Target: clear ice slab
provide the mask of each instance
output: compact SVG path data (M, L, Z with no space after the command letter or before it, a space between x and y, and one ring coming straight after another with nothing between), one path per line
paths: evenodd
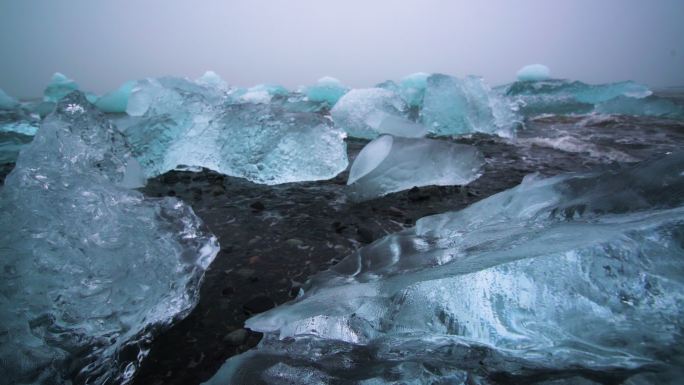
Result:
M436 135L461 135L473 133L484 133L495 134L506 137L511 137L515 135L515 129L521 120L517 115L512 104L508 100L492 90L481 78L472 76L461 79L443 74L433 74L427 78L427 85L424 92L423 103L420 113L420 121L426 125L429 131Z
M376 384L419 383L490 384L513 383L573 383L678 384L684 374L684 305L684 152L628 167L583 174L571 174L545 179L530 175L518 186L483 200L463 210L421 218L413 228L385 237L351 255L329 270L315 275L302 289L297 299L247 320L246 327L266 334L257 349L230 359L208 384L339 383Z
M346 131L350 136L358 138L373 139L382 134L391 134L396 136L415 137L424 136L427 132L425 127L408 119L408 107L402 98L396 93L391 90L380 88L368 88L364 89L353 89L340 98L330 112L335 125Z
M135 177L136 162L125 139L82 94L75 92L61 99L55 111L45 119L32 143L22 150L0 193L0 254L0 336L0 384L124 384L130 382L149 349L150 340L173 322L184 317L196 304L203 274L219 250L216 238L207 231L189 206L174 198L145 198L141 192L125 188Z
M133 118L119 121L119 126L133 146L133 151L147 176L152 177L173 169L180 165L208 168L227 175L242 177L257 183L270 184L329 179L346 169L348 164L344 132L333 126L329 119L320 114L307 112L292 112L275 103L236 103L223 90L203 85L183 79L162 78L139 81L129 100L127 111Z
M481 176L484 159L482 155L475 147L441 140L418 138L404 138L382 135L369 143L362 149L352 164L347 182L350 196L356 200L364 200L379 197L387 194L412 188L430 185L446 186L451 185L466 185Z

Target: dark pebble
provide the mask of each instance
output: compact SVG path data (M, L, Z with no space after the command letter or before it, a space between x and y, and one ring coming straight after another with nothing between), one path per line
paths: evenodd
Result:
M265 208L264 204L260 201L253 202L255 203L250 204L250 206L254 211L259 212L264 210Z
M266 296L261 295L251 299L243 305L243 308L247 314L256 314L261 313L270 309L274 307L275 303L272 299Z

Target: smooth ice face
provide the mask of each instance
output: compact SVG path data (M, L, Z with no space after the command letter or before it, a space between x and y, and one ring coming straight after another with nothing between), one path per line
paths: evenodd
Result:
M592 112L597 105L626 97L633 99L645 99L653 93L647 87L630 81L607 84L591 85L577 81L555 80L532 82L517 82L497 88L515 103L519 105L522 112L527 115L550 113L561 114L583 114ZM627 99L628 103L638 104L641 102L634 102Z
M44 91L44 101L49 102L55 103L73 91L79 89L79 88L75 81L58 72L52 76L52 78L50 82Z
M392 91L381 88L369 88L367 89L353 89L343 96L331 110L331 115L336 126L342 128L352 137L372 139L382 134L390 134L398 136L419 137L424 135L426 131L421 125L410 121L406 116L408 107L401 97Z
M219 250L217 239L206 231L201 221L185 203L173 198L146 198L140 192L123 187L134 170L128 145L122 135L79 93L72 93L61 100L53 114L46 118L32 143L22 151L0 194L0 255L3 267L0 271L0 326L4 340L0 346L0 384L60 384L83 383L95 384L128 383L148 351L149 340L173 321L185 316L196 303L203 274Z
M348 182L351 197L359 200L370 199L417 186L436 185L465 185L480 177L484 163L483 155L474 147L440 140L402 138L383 135L367 144L358 155L351 167Z
M120 128L130 140L134 152L148 178L159 175L180 165L205 167L227 175L243 177L257 183L272 184L312 180L329 179L343 171L348 165L344 132L334 127L323 115L305 112L292 112L272 104L228 102L225 94L183 79L149 79L139 83L129 102L128 113L137 117L119 122Z
M338 79L326 76L327 77L320 78L315 85L306 87L305 92L306 96L310 101L320 103L326 103L327 107L330 108L336 104L337 102L348 90Z
M517 76L518 81L537 81L546 80L550 78L550 71L548 67L544 65L540 64L532 64L523 67L518 71Z
M10 96L1 89L0 90L0 110L8 110L16 108L19 106L19 102L14 98Z
M427 86L427 80L430 74L419 72L408 76L402 79L399 85L399 91L402 97L406 102L409 107L415 108L422 107L425 90Z
M267 333L257 349L230 360L209 384L246 383L275 383L279 377L299 376L301 384L352 380L358 383L443 383L450 379L470 379L454 383L553 383L575 376L581 383L600 375L616 384L635 374L631 383L678 384L683 374L684 281L684 152L627 168L580 175L574 174L545 179L527 177L521 185L483 200L463 210L419 219L415 227L389 236L357 251L329 270L312 277L296 300L247 320L247 328Z
M446 75L438 74L433 74L428 79L423 101L423 107L420 113L422 123L426 125L430 132L437 135L460 135L478 132L485 133L495 133L501 136L508 137L514 136L516 127L520 120L509 101L490 89L481 78L471 76L461 79Z
M128 81L114 91L104 95L96 100L94 104L103 112L114 113L125 113L128 105L129 98L136 84L136 81Z

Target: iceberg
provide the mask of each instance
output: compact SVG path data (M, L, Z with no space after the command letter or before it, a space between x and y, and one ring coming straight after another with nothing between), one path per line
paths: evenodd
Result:
M358 138L372 139L382 134L389 134L410 137L420 137L425 135L427 131L422 125L411 121L407 118L408 107L401 97L394 92L383 88L369 88L365 89L354 89L345 94L335 105L330 112L336 126L346 131L350 136Z
M205 87L185 79L163 78L140 81L130 97L127 113L135 118L119 121L119 127L129 140L146 176L152 177L174 169L179 165L205 167L227 175L246 178L256 183L275 184L301 181L329 179L346 169L348 164L344 132L332 126L331 121L321 114L305 112L291 112L271 103L234 103L227 100L227 96L219 90Z
M0 90L0 110L9 110L17 108L19 106L19 102L14 98L10 96L1 89Z
M518 81L537 81L546 80L550 78L550 71L548 67L544 65L540 64L532 64L522 67L517 73L517 77Z
M129 98L136 83L135 81L127 81L116 90L104 95L93 102L101 111L109 113L125 113L127 108Z
M363 384L427 383L489 384L514 383L575 383L678 384L684 374L683 328L684 318L684 152L631 166L583 174L569 174L545 179L529 175L519 186L484 199L462 210L421 218L414 227L386 237L352 254L330 269L311 277L294 301L248 319L246 327L266 334L257 349L230 359L208 384L249 383L253 384L294 382L306 384L348 382Z
M426 125L431 133L438 135L463 135L477 132L495 134L506 137L514 136L516 126L521 122L510 102L490 89L488 85L479 77L470 76L463 79L441 74L432 74L427 80L422 109L420 113L422 123Z
M466 185L481 176L484 160L482 155L475 147L441 140L418 138L402 138L382 135L369 143L361 150L351 167L347 183L352 198L358 200L370 199L410 188L431 185L445 186L450 185Z
M149 341L163 329L186 315L196 304L203 274L219 250L216 238L208 232L189 206L174 198L147 198L141 193L125 186L135 168L129 165L134 162L125 139L97 109L78 91L63 97L52 114L45 119L32 143L23 149L0 194L0 255L3 267L0 271L0 325L2 340L0 347L1 384L92 384L129 383L148 352Z
M44 91L44 101L47 102L55 103L73 91L79 89L79 88L75 81L66 77L66 76L58 72L53 74L50 82Z
M326 77L320 78L315 85L306 87L304 91L309 101L320 103L325 103L328 108L332 108L337 102L348 90L338 79L327 76Z

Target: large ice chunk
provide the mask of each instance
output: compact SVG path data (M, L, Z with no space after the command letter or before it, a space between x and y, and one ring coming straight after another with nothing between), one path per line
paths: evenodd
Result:
M127 81L116 90L104 95L96 100L95 104L101 111L111 113L122 113L126 112L129 98L136 83L135 81Z
M337 102L348 90L337 78L326 76L319 79L316 84L305 89L305 93L308 99L313 102L325 103L328 108L334 106Z
M202 76L195 80L195 82L203 86L217 88L223 90L228 90L229 88L228 83L219 76L218 74L213 71L207 70Z
M528 82L516 82L500 88L501 91L519 105L522 112L529 115L548 113L564 114L575 113L587 113L592 112L596 104L603 103L622 96L639 99L644 98L652 94L648 87L630 81L606 84L592 85L576 81L572 81L552 79L544 81Z
M420 124L410 121L407 117L408 107L401 97L391 90L380 88L368 88L366 89L354 89L345 94L334 106L331 113L335 125L343 129L352 137L372 139L384 133L408 137L421 137L427 133L426 128Z
M244 102L262 104L270 103L273 98L278 97L284 97L288 95L288 90L280 85L261 84L249 88L243 92L238 93L240 102Z
M44 101L49 102L55 103L71 92L79 89L79 88L75 81L67 77L61 73L58 72L53 74L50 82L44 91Z
M667 98L655 95L652 95L644 98L637 98L625 96L619 96L596 105L594 111L599 113L644 116L651 116L675 119L684 119L684 106L673 102Z
M0 384L121 384L129 382L149 350L149 340L170 323L186 315L196 302L203 273L218 252L217 240L203 228L201 221L186 204L174 198L148 199L139 192L122 187L130 177L132 159L125 138L79 93L72 93L60 101L55 111L44 121L33 142L22 151L0 194L0 257L3 266L0 270L0 362Z
M14 98L10 96L1 89L0 90L0 110L8 110L16 108L19 106L19 102Z
M528 176L520 186L485 199L463 210L419 219L415 227L387 237L350 255L334 267L311 278L295 301L249 319L246 327L266 333L258 349L228 362L210 384L273 383L298 375L298 383L345 382L383 384L410 383L559 383L573 377L582 384L599 378L602 383L629 383L678 384L683 376L684 311L684 152L650 162L600 173L574 174L544 179Z
M548 67L544 65L540 64L530 64L532 65L527 65L520 69L517 73L517 77L518 81L537 81L546 80L550 78L550 71Z
M343 171L348 165L344 132L332 126L331 122L322 115L308 112L290 112L274 104L251 103L230 104L225 102L224 94L186 80L165 78L141 81L129 100L128 113L139 118L121 122L120 127L132 143L135 153L147 176L155 176L175 168L179 165L205 167L228 175L242 177L258 183L275 184L299 181L329 179Z
M430 75L422 72L418 72L403 78L399 84L399 90L400 94L410 108L417 108L422 107L425 90L427 87L427 80Z
M466 185L481 176L484 163L483 155L474 147L445 141L421 138L415 139L393 137L389 135L382 135L365 146L358 155L351 167L347 183L350 187L350 194L353 198L361 200L373 198L418 186L437 185Z
M485 133L495 133L502 136L509 137L514 135L516 127L520 120L511 104L507 100L491 90L487 84L479 77L469 76L463 79L441 74L433 74L427 80L427 87L425 91L421 113L421 120L427 126L429 131L437 135L460 135L478 132Z

